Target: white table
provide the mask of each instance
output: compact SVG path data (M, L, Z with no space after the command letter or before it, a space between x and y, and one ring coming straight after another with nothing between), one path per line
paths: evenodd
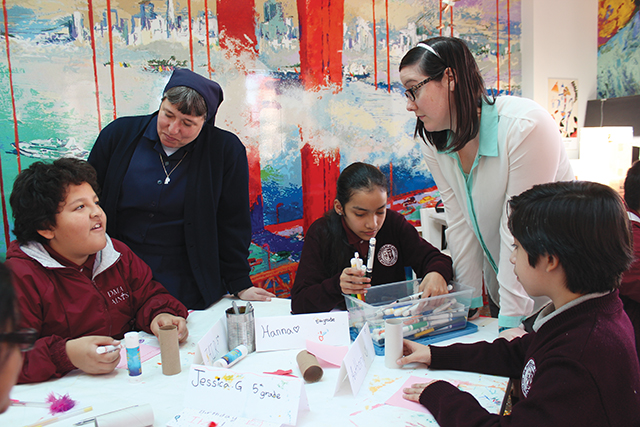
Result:
M52 426L72 426L74 422L96 415L138 404L151 403L155 417L154 426L163 426L184 408L184 393L192 360L198 340L224 315L224 311L232 305L230 299L225 298L207 310L192 312L188 318L189 338L180 348L182 373L172 376L164 376L161 370L159 354L143 364L143 380L139 383L130 383L126 369L117 369L111 374L96 376L74 371L62 378L41 383L14 386L11 398L27 401L44 401L48 393L67 394L79 402L77 407L92 406L94 411L58 422ZM411 375L464 381L474 395L474 384L486 386L498 391L487 405L499 408L508 379L454 371L431 371L420 365L398 369L389 369L384 366L384 358L377 355L357 396L343 391L333 396L339 369L329 367L324 369L324 376L320 382L305 385L310 410L302 413L298 419L297 426L368 426L387 424L398 425L437 425L431 416L384 404ZM260 373L292 369L295 376L301 377L295 358L300 349L250 354L231 369L239 371ZM48 417L46 409L36 408L12 407L4 414L0 415L0 427L18 427L27 425ZM498 336L496 319L481 318L473 322L480 326L477 333L456 338L451 342L473 342L483 340L491 341ZM254 303L256 317L288 315L290 311L290 300L275 299L268 303ZM147 344L158 345L154 337L148 337ZM225 411L212 402L212 410Z

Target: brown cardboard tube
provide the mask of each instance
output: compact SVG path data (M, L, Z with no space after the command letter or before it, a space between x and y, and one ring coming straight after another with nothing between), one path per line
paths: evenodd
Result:
M160 345L161 355L162 371L164 375L174 375L181 372L180 356L179 351L178 333L176 325L166 325L160 327L158 337Z
M317 358L312 354L303 349L296 357L299 368L303 376L304 380L310 383L316 382L320 380L323 375L323 371L321 367L318 362Z

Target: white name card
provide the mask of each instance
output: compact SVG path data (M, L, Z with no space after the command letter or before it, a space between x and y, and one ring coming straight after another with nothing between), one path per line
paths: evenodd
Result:
M262 317L255 319L255 330L256 348L258 352L266 351L305 348L308 340L330 345L348 345L350 341L348 323L348 312L336 312L305 314L286 316Z
M201 364L209 366L213 366L213 362L218 359L229 351L228 347L226 330L224 322L220 319L200 340L197 345L193 361L194 364Z
M283 424L295 425L300 411L308 409L308 403L302 379L282 376L242 373L227 369L210 367L202 365L192 365L190 370L188 383L185 395L185 407L209 411L219 408L224 408L225 413L244 418L251 418Z
M167 427L202 427L211 425L211 421L215 423L217 427L280 427L281 423L272 423L261 420L252 419L228 415L226 413L218 411L209 411L186 408L174 417L167 423Z
M341 365L335 390L334 395L342 388L345 383L345 378L348 378L352 393L355 397L357 395L372 363L375 356L375 352L368 324L366 322L361 331L344 358Z

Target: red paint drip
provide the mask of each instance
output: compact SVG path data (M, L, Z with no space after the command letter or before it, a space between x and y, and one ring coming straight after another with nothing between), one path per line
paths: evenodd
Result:
M305 232L312 223L323 215L327 211L332 208L336 193L336 185L340 172L340 153L338 149L327 151L318 150L307 143L301 148L301 162L303 197L303 229Z
M450 29L451 37L454 37L454 33L453 16L453 7L450 7Z
M499 0L496 0L496 48L497 70L497 80L496 84L497 94L495 95L499 95L500 79L500 54L499 50L500 46L499 37L499 26L500 28L499 19Z
M212 423L211 421L208 425L208 427L217 427L217 423L216 423L212 421Z
M388 0L385 0L386 26L386 34L387 56L387 81L388 93L392 92L391 91L390 70L390 55L389 32L389 17Z
M227 52L228 57L236 60L236 66L241 68L246 65L236 59L243 53L248 53L255 54L257 46L256 31L255 27L256 23L256 13L254 0L237 0L233 1L217 0L217 13L219 33L219 39L220 47Z
M207 67L209 78L210 80L211 78L211 70L210 47L209 33L208 4L208 0L204 0L205 25L206 27L206 38L207 60Z
M510 29L510 0L507 0L507 32L508 54L508 93L511 94L511 49L510 40L511 36Z
M111 12L111 1L107 0L107 15L108 33L109 51L110 65L111 87L113 107L113 117L114 121L117 117L116 108L116 98L115 83L114 68L113 45L112 29Z
M10 46L8 24L8 15L6 5L6 0L3 0L3 6L4 26L5 32L6 52L9 76L10 92L12 107L14 130L14 138L17 157L18 172L21 172L21 165L19 143L18 125L17 120L13 85L12 74L12 69L10 53ZM3 215L6 216L4 209L4 195L3 198ZM7 226L7 222L5 218L5 229ZM7 232L4 236L8 236Z
M343 39L344 5L342 1L334 2L327 0L297 0L300 32L300 77L304 84L304 88L308 91L316 91L331 84L339 91L342 86L342 61Z
M0 156L0 193L2 208L2 214L4 231L5 242L7 249L10 243L10 234L7 210L5 195L4 190L4 186L2 168L2 161Z
M375 0L372 0L372 7L373 29L373 35L374 51L373 49L374 57L374 77L375 89L377 90L378 86L377 71L377 42L376 25L375 2Z
M193 45L192 24L192 17L191 0L188 0L188 17L189 41L190 59L191 67L191 71L194 71L194 66Z
M18 133L14 95L12 77L12 72L10 58L10 47L8 25L8 17L6 5L6 0L3 0L3 10L5 33L5 37L9 77L11 98L13 111L14 131L14 135L17 154L18 170L21 170L20 161L19 138ZM2 208L2 213L4 233L6 247L8 248L10 241L10 234L6 201L4 191L4 186L2 168L2 162L0 156L0 193Z
M389 176L389 194L391 198L393 195L393 164L394 163L390 162L389 167L390 167Z
M443 30L442 19L442 12L443 8L442 7L442 0L440 0L439 3L439 35L441 36L443 35L442 28Z
M92 52L92 57L94 76L95 87L96 101L98 121L98 125L99 131L102 129L101 124L100 97L97 70L96 50L95 41L94 27L93 10L92 0L88 0L88 12L90 31L90 41Z

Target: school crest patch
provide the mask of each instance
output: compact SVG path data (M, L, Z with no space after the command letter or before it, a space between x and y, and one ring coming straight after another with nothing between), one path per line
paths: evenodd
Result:
M378 253L378 261L383 265L388 267L395 265L398 260L398 250L394 245L390 244L386 244L381 247Z
M534 359L530 359L525 366L523 370L521 381L521 390L524 396L527 397L530 389L531 383L534 377L536 372L536 367Z

